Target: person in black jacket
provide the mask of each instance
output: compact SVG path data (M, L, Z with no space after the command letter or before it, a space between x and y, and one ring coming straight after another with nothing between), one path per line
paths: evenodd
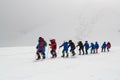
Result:
M79 47L79 55L81 55L81 50L84 56L84 46L82 42L83 41L79 41L76 47Z
M73 40L69 40L69 47L71 47L70 51L72 54L73 57L75 54L75 50L74 52L75 48L75 44L71 41Z

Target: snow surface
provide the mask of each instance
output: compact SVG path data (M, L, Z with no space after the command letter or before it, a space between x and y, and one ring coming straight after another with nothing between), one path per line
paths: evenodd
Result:
M43 60L35 61L36 56L35 55L36 50L35 47L7 47L5 48L0 48L0 80L120 80L120 47L113 47L109 53L108 52L104 53L101 53L99 49L99 54L79 55L78 54L74 57L64 58L60 58L61 53L61 49L57 51L58 53L58 58L54 59L50 59L49 47L46 51L47 55L47 59L45 60ZM77 53L77 50L76 51Z

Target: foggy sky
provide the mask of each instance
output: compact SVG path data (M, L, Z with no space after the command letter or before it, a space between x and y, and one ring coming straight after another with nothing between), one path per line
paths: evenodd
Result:
M0 3L0 46L25 46L36 45L38 37L41 36L45 38L48 41L53 38L57 39L58 42L62 42L62 41L71 39L78 40L90 40L92 41L97 40L99 41L110 40L116 45L119 39L120 39L118 31L120 30L120 22L119 24L120 18L120 1L118 0L1 0Z

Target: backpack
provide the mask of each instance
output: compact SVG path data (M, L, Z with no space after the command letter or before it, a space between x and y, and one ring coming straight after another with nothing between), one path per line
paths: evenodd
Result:
M111 48L111 44L109 42L107 45L108 48Z
M47 44L47 43L48 42L44 41L44 45L46 48Z

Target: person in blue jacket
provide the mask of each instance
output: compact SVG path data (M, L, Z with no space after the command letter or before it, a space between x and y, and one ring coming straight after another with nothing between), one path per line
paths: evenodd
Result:
M92 42L90 47L91 49L91 54L94 53L95 53L95 46Z
M59 48L63 47L62 54L61 58L62 57L65 57L65 53L66 53L66 57L68 57L69 56L68 51L69 46L68 42L64 41L64 42Z
M106 46L107 46L106 42L104 42L101 47L102 48L101 52L106 52Z
M84 44L86 55L88 54L89 45L88 41L85 41L85 44Z
M99 45L97 41L95 43L95 53L98 53Z

